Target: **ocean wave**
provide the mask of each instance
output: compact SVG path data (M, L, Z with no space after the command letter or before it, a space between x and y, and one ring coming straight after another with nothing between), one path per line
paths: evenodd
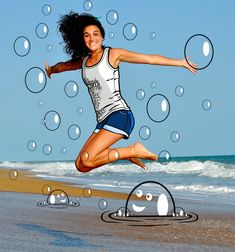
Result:
M140 173L145 173L141 168L131 163L114 163L105 165L88 173L79 173L76 168L74 162L9 162L8 161L0 163L0 167L4 168L13 169L20 169L29 170L33 172L40 173L46 173L50 175L58 175L65 176L69 175L84 176L92 177L90 176L103 175L101 176L110 175L116 173L124 175L128 175ZM210 161L201 162L193 160L195 161L179 162L171 162L167 165L163 165L158 162L145 162L148 169L146 173L158 173L176 175L192 175L203 176L211 178L216 178L235 179L235 164L226 164L218 162Z

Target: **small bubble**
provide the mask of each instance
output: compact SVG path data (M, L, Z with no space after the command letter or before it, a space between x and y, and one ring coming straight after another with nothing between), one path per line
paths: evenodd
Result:
M98 203L98 207L102 210L103 210L107 209L108 205L107 201L105 199L101 199Z
M155 32L151 32L150 35L151 40L152 39L156 39L156 33Z
M51 145L47 144L46 143L43 147L43 153L46 155L50 155L52 153L52 149Z
M61 153L64 154L67 152L67 149L64 147L61 148Z
M33 93L37 93L41 92L45 88L46 84L47 81L45 72L40 68L38 67L32 67L26 72L25 79L25 83L26 87L29 91Z
M178 132L177 131L173 131L171 134L170 139L171 137L172 142L176 142L175 143L179 141L180 140L180 136Z
M42 13L47 16L51 14L51 6L47 4L45 4L42 8Z
M86 198L88 198L92 196L92 192L91 188L87 187L83 189L83 196Z
M9 178L12 180L16 180L18 177L18 171L13 169L14 170L10 170L9 173Z
M42 193L45 195L46 195L50 194L52 189L51 188L49 185L44 185L42 189Z
M147 126L142 126L139 131L139 135L142 140L148 140L149 139L151 135L151 131L149 127Z
M160 152L158 156L158 158L159 162L163 165L167 165L171 160L171 156L169 152L165 150L164 150Z
M71 140L76 140L80 137L81 133L81 131L78 125L72 124L74 125L71 125L68 129L68 135Z
M46 49L48 52L52 51L52 45L48 44L46 47Z
M183 96L184 92L184 88L181 86L177 86L175 89L175 94L179 97Z
M207 99L202 102L202 106L203 110L207 111L210 110L212 105L210 100Z
M42 107L44 103L43 102L42 100L38 100L37 105L38 107Z
M137 89L136 95L137 99L142 100L145 98L145 91L143 89L139 89L138 91Z
M120 159L120 154L117 150L113 149L111 150L110 150L108 154L108 158L110 162L116 161Z
M83 7L86 11L90 11L91 10L93 6L92 1L86 0L88 1L84 1L83 6Z
M77 114L82 115L83 113L83 108L82 107L78 107L77 110Z
M138 33L138 31L136 25L132 23L127 23L123 28L123 36L128 40L134 40L136 37Z
M33 140L29 140L27 143L27 149L30 151L35 151L37 146L36 142Z
M14 42L14 50L17 55L21 57L24 57L25 56L30 52L31 46L29 39L24 36L21 36L17 38Z
M76 96L79 90L77 83L74 81L71 81L67 82L64 88L65 93L68 97L73 98Z
M156 82L151 82L151 88L154 88L152 89L156 88L156 84L157 86Z
M119 18L119 17L118 13L114 10L110 10L106 15L106 19L107 21L110 25L114 25L118 22Z
M115 35L114 32L109 32L108 37L111 39L113 39Z
M54 131L58 129L61 123L61 118L60 116L56 111L52 110L50 111L48 111L45 115L43 121L46 128L51 131Z
M42 39L46 38L49 33L49 31L48 26L44 23L40 23L36 26L35 31L35 32L38 38Z

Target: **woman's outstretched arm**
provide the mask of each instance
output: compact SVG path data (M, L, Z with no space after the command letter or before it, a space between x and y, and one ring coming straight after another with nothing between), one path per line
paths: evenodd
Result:
M55 66L49 66L46 62L45 65L45 69L48 77L51 78L51 74L59 73L61 72L73 70L81 69L82 65L82 61L75 61L69 60L71 61L64 62L60 62L54 65Z
M162 65L163 66L173 66L184 67L193 73L196 73L196 64L193 63L188 60L190 59L174 59L155 54L144 54L133 52L127 50L116 48L114 48L112 53L113 57L113 63L116 67L117 66L122 62L134 63L143 64ZM190 65L188 63L189 61Z

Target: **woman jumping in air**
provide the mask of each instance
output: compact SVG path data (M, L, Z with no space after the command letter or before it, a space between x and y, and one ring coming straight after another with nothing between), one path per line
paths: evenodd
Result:
M122 139L128 139L134 127L134 117L129 107L121 95L119 87L119 65L123 62L142 64L146 64L184 67L193 73L197 72L193 67L197 66L190 62L190 66L185 59L180 60L167 58L159 55L150 55L133 52L118 48L103 47L103 41L105 37L105 32L99 20L95 17L89 14L79 14L71 12L67 15L62 16L59 22L59 28L65 43L65 50L71 56L71 60L64 62L60 62L53 66L46 65L46 71L49 78L55 73L59 73L65 71L81 69L83 80L87 87L93 103L97 119L97 124L95 129L82 148L75 162L76 168L81 172L88 172L105 164L121 159L125 159L145 169L147 169L141 159L145 159L154 161L157 160L157 156L145 148L142 144L138 142L133 145L123 148L111 148L113 144Z

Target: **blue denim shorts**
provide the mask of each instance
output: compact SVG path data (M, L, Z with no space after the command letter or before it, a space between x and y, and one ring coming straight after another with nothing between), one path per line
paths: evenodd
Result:
M134 127L135 123L134 117L131 111L129 110L119 110L112 113L104 119L104 120L97 124L96 129L93 131L98 134L99 130L104 129L114 133L121 134L124 136L124 139L128 139Z

